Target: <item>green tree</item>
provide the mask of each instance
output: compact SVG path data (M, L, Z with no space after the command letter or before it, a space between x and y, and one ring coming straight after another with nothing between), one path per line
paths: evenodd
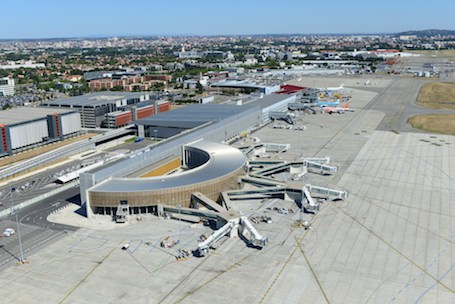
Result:
M123 91L123 87L121 86L120 86L116 85L118 86L114 86L109 90L112 91Z
M204 88L199 81L198 83L197 81L196 86L196 93L198 94L202 94L204 92Z
M164 83L158 82L159 83L155 83L153 87L153 90L156 91L160 91L164 90L164 86L165 87Z

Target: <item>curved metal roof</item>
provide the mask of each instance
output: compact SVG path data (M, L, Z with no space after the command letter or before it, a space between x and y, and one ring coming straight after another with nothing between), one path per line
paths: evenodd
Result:
M246 163L246 158L242 152L235 148L214 142L204 141L200 141L187 146L198 150L202 153L210 155L208 161L201 165L193 169L180 173L167 176L163 176L147 178L114 178L93 187L88 191L95 192L135 192L150 191L185 186L203 182L222 177L241 168Z

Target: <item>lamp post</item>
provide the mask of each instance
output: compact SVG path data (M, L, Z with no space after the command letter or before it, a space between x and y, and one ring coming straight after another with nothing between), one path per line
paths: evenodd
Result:
M179 257L182 257L182 245L181 228L181 207L179 203L178 207L179 213Z
M16 221L17 227L18 239L19 243L20 255L20 260L19 258L20 263L24 263L25 261L23 253L23 249L22 245L20 229L20 225L18 217L19 209L15 208L14 205L13 198L13 194L16 190L15 188L11 187L11 207L12 205L11 212L12 210L11 214L15 214Z

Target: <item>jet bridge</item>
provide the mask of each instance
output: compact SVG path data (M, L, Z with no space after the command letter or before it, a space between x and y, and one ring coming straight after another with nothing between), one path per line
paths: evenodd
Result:
M331 189L323 187L316 186L308 184L303 187L307 188L311 194L316 195L323 198L333 200L339 200L347 198L349 193L346 191Z
M330 163L330 157L305 157L304 159L305 161L309 161L318 163L322 164L326 164Z
M306 186L302 188L302 198L301 203L305 210L312 212L316 212L320 210L320 203L314 200L315 199L311 196L310 192Z
M295 161L289 162L281 161L280 163L272 165L272 166L264 168L261 169L253 172L254 175L259 175L264 176L271 175L277 173L284 172L282 171L287 171L291 173L299 173L304 171L304 169L305 163L301 161Z
M216 242L226 235L229 234L234 227L234 222L232 221L228 221L224 226L217 230L205 240L198 244L198 248L195 253L198 256L202 257L206 255L211 247L212 249Z
M268 242L268 238L261 235L255 228L246 216L242 216L240 220L240 226L242 229L242 234L246 231L248 232L249 236L249 244L256 247L261 247L259 248L265 247Z
M199 192L193 192L191 196L191 201L190 206L193 208L198 209L199 205L199 204L205 206L207 209L212 210L220 213L228 211L220 205L201 193Z
M229 234L232 236L240 233L248 232L248 244L258 248L264 247L268 242L268 238L263 236L256 230L247 217L244 216L240 217L238 213L234 214L228 214L228 211L221 206L228 206L224 202L220 205L199 193L193 193L192 198L192 206L197 208L199 203L212 210L204 211L186 208L182 211L186 214L190 212L194 215L216 216L225 221L225 224L206 239L199 243L197 248L194 253L197 256L203 257L208 253L210 248L214 248L215 245L220 239ZM261 198L268 198L270 194L268 196L265 189L256 189L254 190L242 190L225 195L220 198L230 201L232 195L237 197L233 199L243 199L246 195L250 200L252 195L256 196L260 194ZM274 191L267 190L273 195L284 196L283 190L277 189L275 187ZM167 211L175 211L175 208L165 207ZM182 210L183 209L179 209L179 214ZM262 194L256 192L265 192Z
M285 186L285 183L276 180L274 181L268 178L260 177L246 176L243 176L239 177L239 183L247 183L260 187L266 187L281 186Z
M221 239L225 236L229 234L235 229L241 230L241 233L248 232L248 242L249 244L258 248L261 248L266 246L268 242L268 238L260 234L255 228L252 224L247 217L243 216L240 219L240 224L238 219L231 220L227 222L224 226L217 230L205 240L199 243L195 255L202 257L208 254L210 249L214 249L215 244Z
M245 200L259 199L274 198L278 198L285 199L285 187L275 186L277 187L268 187L255 189L251 189L233 190L225 192L226 196L222 198L230 200L228 201Z
M343 199L348 197L348 192L346 191L331 189L323 187L315 186L308 184L302 188L302 198L301 202L303 207L308 211L312 212L316 212L320 210L320 203L314 199L312 195L316 195L320 198L335 200L338 199Z
M290 114L285 112L270 112L270 114L269 115L271 120L282 120L286 122L291 125L295 123L294 122Z
M331 175L336 173L338 168L335 166L333 166L325 164L321 164L321 163L308 160L305 160L304 163L307 168L308 171L313 173L317 173L322 175L326 174L327 175Z
M288 105L288 109L291 110L306 110L312 112L310 113L315 114L318 112L315 109L307 105L297 102L293 103L289 103Z
M238 148L247 156L252 152L256 155L261 154L269 152L276 153L281 153L285 152L290 149L291 145L290 144L268 143L258 143L251 146Z

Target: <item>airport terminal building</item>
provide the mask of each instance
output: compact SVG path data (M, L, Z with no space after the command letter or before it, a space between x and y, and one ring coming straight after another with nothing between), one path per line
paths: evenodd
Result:
M181 167L186 169L182 172L166 176L143 178L114 178L93 187L89 190L87 204L94 213L112 215L116 213L119 204L128 205L132 214L151 213L155 205L161 205L189 207L189 199L192 193L197 191L203 193L211 199L216 200L222 191L237 188L238 177L245 173L246 158L241 151L235 148L221 144L207 141L199 141L182 147Z
M222 143L236 140L262 126L270 120L270 113L274 111L287 111L287 103L295 101L295 95L280 95L276 94L250 100L242 105L221 105L203 104L190 106L164 113L137 122L139 134L162 139L160 142L129 154L127 158L119 160L106 167L80 174L81 203L86 206L87 215L98 214L114 215L120 204L128 204L130 214L150 213L156 205L188 206L192 192L200 192L212 199L216 200L221 192L238 187L238 176L243 175L246 159L242 152ZM183 172L157 177L136 177L134 173L162 160L179 158Z

